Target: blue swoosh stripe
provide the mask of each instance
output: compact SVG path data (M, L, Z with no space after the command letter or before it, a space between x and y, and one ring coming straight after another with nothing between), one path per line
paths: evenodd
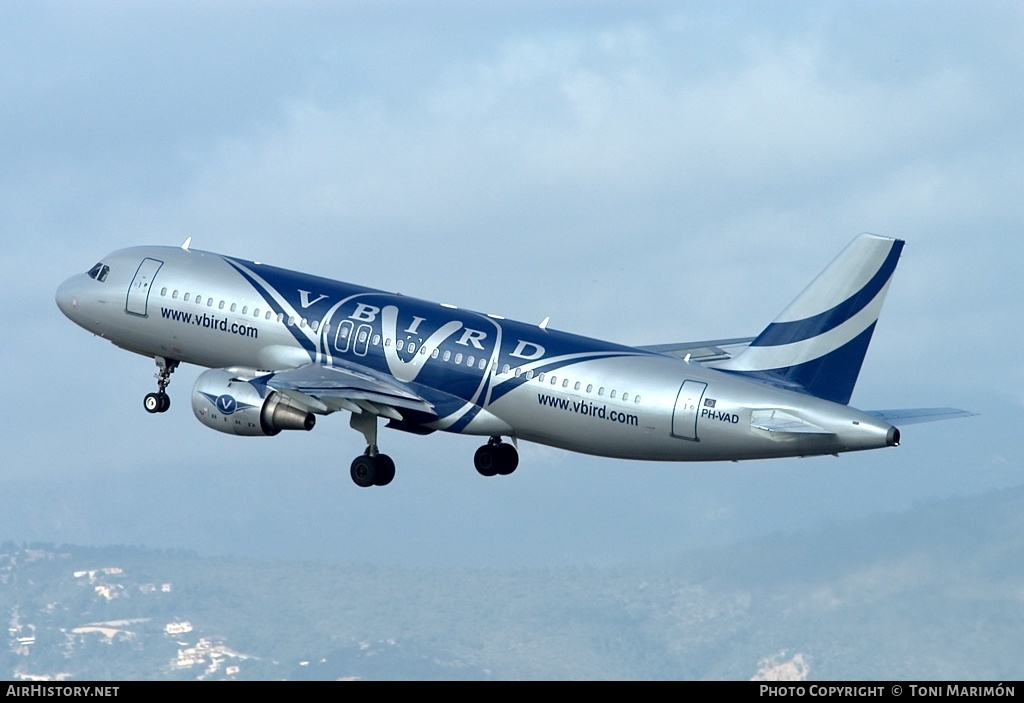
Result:
M270 292L243 269L233 262L225 258L224 260L239 272L260 294L263 298L267 306L271 308L275 314L280 314L288 316L284 308L277 304ZM316 360L317 346L312 343L303 335L299 334L297 330L289 325L284 325L299 344L310 356L311 360Z
M859 291L831 309L809 318L781 323L771 323L750 345L755 347L779 346L808 340L835 328L852 318L871 302L890 280L896 268L904 243L900 240L896 240L882 265L869 282Z
M553 372L569 366L597 359L605 359L620 358L628 356L640 356L640 354L625 352L610 355L606 352L593 352L592 355L565 360L558 360L546 363L533 369L536 374ZM500 381L493 385L488 405L492 404L510 392L532 379L528 379L525 373Z

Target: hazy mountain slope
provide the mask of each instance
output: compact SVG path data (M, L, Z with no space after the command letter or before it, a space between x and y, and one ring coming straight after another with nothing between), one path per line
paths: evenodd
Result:
M215 559L121 547L100 549L4 544L0 552L0 606L8 621L8 644L0 655L2 675L119 678L748 678L774 664L786 665L775 673L823 678L1013 678L1019 671L1024 634L1024 487L925 506L906 513L826 528L811 534L777 536L719 551L686 554L673 564L625 566L613 569L574 567L514 570L411 569Z

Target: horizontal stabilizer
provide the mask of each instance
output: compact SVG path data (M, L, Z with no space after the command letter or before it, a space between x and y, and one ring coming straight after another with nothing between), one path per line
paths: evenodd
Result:
M753 341L753 337L739 338L641 346L636 348L646 351L675 356L699 363L728 360L737 355Z
M899 424L904 425L975 416L976 413L954 408L918 408L914 409L882 410L866 411L866 414L874 416L892 424Z
M780 409L770 409L766 410L756 410L751 413L751 428L763 430L773 434L814 434L827 435L832 434L824 429Z

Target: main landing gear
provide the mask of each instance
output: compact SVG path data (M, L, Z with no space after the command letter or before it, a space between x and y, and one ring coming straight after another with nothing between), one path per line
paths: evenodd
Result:
M502 442L498 435L490 438L487 444L480 447L474 455L474 464L477 471L484 476L509 475L517 468L519 461L518 452L512 444Z
M350 472L353 482L360 487L383 486L389 484L395 477L395 465L393 461L388 455L379 453L376 442L377 436L377 417L369 412L351 414L350 426L363 434L367 442L367 448L363 455L356 457L352 462Z
M350 471L352 479L359 487L383 486L389 484L395 476L395 465L393 461L388 455L379 453L373 454L368 453L357 457L353 460ZM376 450L375 445L367 448L367 452Z
M166 392L166 388L169 384L171 375L180 362L176 360L157 356L155 360L159 370L156 375L158 388L158 392L147 394L144 399L144 407L148 413L164 413L170 408L170 399Z
M377 445L377 416L368 412L352 414L350 420L351 427L362 433L367 443L366 451L352 461L350 472L353 482L359 487L383 486L388 485L395 477L395 463L388 455L379 453ZM477 471L483 476L508 475L515 471L519 462L518 452L512 444L503 443L500 436L494 436L489 439L488 443L477 450L474 457L474 463Z

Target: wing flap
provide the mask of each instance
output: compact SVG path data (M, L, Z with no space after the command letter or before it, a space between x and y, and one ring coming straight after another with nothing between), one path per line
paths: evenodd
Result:
M312 411L324 414L341 410L347 410L356 413L366 412L396 420L403 419L397 409L405 409L434 414L434 406L405 384L369 368L348 364L336 364L331 366L320 364L308 364L291 369L275 372L253 379L245 379L257 387L261 386L281 393Z

